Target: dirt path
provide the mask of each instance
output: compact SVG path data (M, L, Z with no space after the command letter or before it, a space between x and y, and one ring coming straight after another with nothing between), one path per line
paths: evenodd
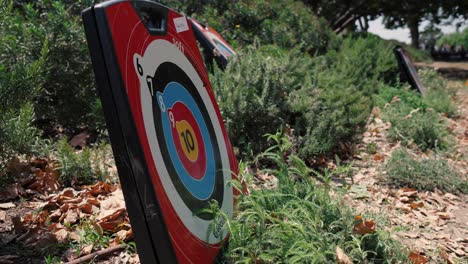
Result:
M414 64L418 67L419 67L426 68L424 67L433 68L447 77L447 78L452 79L468 79L468 62L446 62L436 61L438 62L426 63L422 62L416 63Z
M413 251L426 255L431 263L468 263L468 196L439 192L428 192L418 191L406 188L400 189L391 188L379 182L379 178L385 174L383 166L394 150L399 149L401 145L390 143L386 137L390 124L382 121L380 109L374 109L373 118L363 136L362 142L358 147L361 154L354 156L354 168L357 172L354 177L354 182L345 198L358 212L371 214L378 225L391 233L393 237L403 242ZM454 135L456 146L455 152L447 160L462 175L468 175L468 87L459 88L454 100L459 107L458 111L459 116L452 119L447 119L449 129ZM451 85L465 86L459 81L449 83ZM416 155L426 155L419 153L412 153ZM369 149L376 150L370 153Z

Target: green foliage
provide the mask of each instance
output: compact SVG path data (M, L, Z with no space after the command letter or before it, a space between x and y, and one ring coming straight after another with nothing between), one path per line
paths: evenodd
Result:
M91 5L91 1L84 1L72 2L64 0L41 0L25 6L25 9L34 10L34 15L26 16L25 20L35 24L46 32L49 42L49 53L45 65L46 70L44 88L35 105L38 117L42 119L53 120L66 127L73 128L79 125L86 124L92 127L96 126L96 121L91 114L96 100L92 69L81 19L77 10L82 10L86 7Z
M414 109L403 102L398 102L398 103L391 105L385 112L384 118L391 123L391 127L388 132L389 139L395 141L400 140L403 144L408 145L415 143L421 150L434 149L446 149L449 145L448 138L448 134L444 123L434 111L430 109L426 111L419 109Z
M262 135L275 132L286 124L288 114L290 111L288 107L288 94L292 91L296 90L307 80L306 70L311 62L309 58L296 49L288 52L273 46L266 46L258 48L251 46L244 51L240 51L240 59L229 64L225 72L217 70L211 80L229 135L234 145L240 148L241 153L248 156L249 149L257 153L266 148L267 143Z
M468 47L468 27L461 32L457 32L445 35L437 41L437 45L441 46L442 45L447 44L455 47L456 46L463 46L466 50Z
M399 69L393 53L393 44L375 35L362 33L349 36L344 39L342 44L338 52L329 52L326 56L327 62L333 64L333 68L337 74L345 75L349 78L349 82L362 90L366 90L369 93L374 93L378 87L377 82L384 82L390 84L396 83Z
M445 160L438 158L433 158L418 160L412 157L405 149L394 151L385 168L386 173L384 176L386 181L399 187L411 187L420 190L425 190L434 191L436 188L448 192L453 192L468 193L468 183L467 179L457 173Z
M58 141L56 146L57 156L60 164L60 168L61 172L60 177L61 182L66 185L69 186L75 183L86 184L90 184L94 179L93 167L90 160L91 154L89 149L85 149L80 152L76 152L68 143L66 139L61 139L63 140Z
M6 162L11 158L19 154L25 154L30 156L34 154L36 150L35 146L39 145L39 131L31 124L34 119L34 113L31 105L25 105L19 110L19 114L15 111L11 111L2 114L3 119L0 124L0 162Z
M75 245L78 249L83 246L93 245L93 247L100 248L98 247L107 248L111 239L110 235L105 234L103 229L101 228L99 224L96 224L94 219L90 219L88 220L84 220L80 221L79 225L76 226L76 230L79 237L80 237L79 242L79 247Z
M41 144L39 137L40 133L32 124L35 118L32 102L42 89L44 82L44 67L49 51L48 39L37 25L24 21L18 11L13 8L13 1L1 1L0 20L0 63L0 168L10 159L15 156L24 154L29 156L34 154L37 146ZM23 11L27 17L35 14L33 10L27 8Z
M433 149L448 149L450 138L444 122L438 114L444 114L448 116L453 116L456 112L451 100L450 91L447 91L447 84L445 80L433 70L421 70L419 72L422 80L426 88L426 95L423 97L418 93L408 88L396 87L385 87L375 98L376 104L384 109L384 118L391 123L391 127L389 131L388 135L391 140L400 140L407 145L414 143L419 146L422 150Z
M427 92L424 98L428 107L430 107L437 111L437 112L445 114L450 117L456 115L456 110L452 103L451 96L451 91L447 90L448 88L447 81L434 70L432 69L425 69L418 72L422 81L424 85L427 90Z
M80 16L81 10L90 5L92 1L45 0L17 2L10 0L2 0L3 8L0 12L1 19L0 24L0 48L1 52L0 59L0 108L9 108L19 109L20 104L33 102L37 119L55 122L72 129L85 123L93 129L103 121L99 109L95 109L96 99L92 69Z
M313 80L313 86L318 88L314 92L306 87L290 97L291 104L296 113L301 112L300 117L296 118L294 129L300 138L300 153L302 157L307 157L330 154L347 142L352 142L356 134L362 131L373 104L372 99L373 94L384 88L384 83L395 83L398 67L392 53L391 44L371 34L362 34L345 38L339 51L329 51L326 55L316 58L314 68L309 70Z
M57 142L55 148L56 149L55 154L60 164L60 168L61 172L60 179L62 183L69 186L76 183L81 184L89 184L96 181L104 181L113 182L117 179L111 177L109 170L110 165L108 160L112 160L112 154L110 150L110 146L104 142L102 142L92 147L77 151L69 145L66 139L62 139Z
M44 31L38 26L28 21L24 21L21 14L17 10L13 8L13 1L1 0L0 17L3 17L0 21L0 58L0 113L11 111L17 111L21 108L23 104L31 102L38 94L43 87L45 70L44 69L49 50L48 40L45 35ZM24 10L26 16L33 16L37 14L30 7Z
M236 43L240 45L252 44L257 37L262 45L269 44L274 44L280 47L288 49L299 46L309 54L324 53L327 49L336 47L338 43L337 38L323 19L317 18L309 8L299 1L288 1L286 2L278 0L264 1L259 0L251 1L241 0L243 1L217 1L221 2L215 5L207 6L205 10L197 12L196 16L201 22L205 22L217 30L231 43Z
M216 71L211 80L231 139L244 158L265 149L268 145L262 135L284 129L288 126L293 129L293 136L297 139L298 151L301 157L308 158L321 155L329 155L338 151L345 144L353 141L355 135L362 131L373 104L372 97L386 83L396 83L398 69L390 44L370 34L346 38L338 51L329 51L326 55L313 58L297 49L287 51L275 46L248 47L245 51L240 50L239 59L230 64L225 72Z
M335 250L337 246L341 247L354 263L395 263L406 260L407 251L403 248L386 233L382 231L364 235L353 234L354 218L352 211L344 204L341 198L329 195L329 190L318 185L309 175L311 171L302 160L293 155L283 155L292 145L285 138L279 139L280 145L275 145L257 158L262 159L267 159L275 169L265 170L258 169L257 173L267 173L278 178L277 188L269 189L252 190L250 195L241 195L238 199L238 207L233 220L227 220L226 226L230 229L229 245L226 254L228 258L237 263L330 263L336 261ZM253 175L240 175L250 187Z

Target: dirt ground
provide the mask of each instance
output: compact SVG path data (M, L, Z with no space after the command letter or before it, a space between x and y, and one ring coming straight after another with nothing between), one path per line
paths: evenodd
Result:
M401 145L389 143L386 136L390 123L382 122L380 109L374 109L372 118L368 125L358 149L363 150L351 160L357 172L354 177L354 182L345 198L351 206L359 212L369 212L376 217L375 221L389 231L393 237L401 241L414 251L426 256L430 263L468 263L468 196L449 193L444 193L440 191L426 192L406 188L400 189L395 189L380 183L379 178L385 173L383 166L394 150L399 149ZM447 160L461 175L467 177L468 173L468 88L465 83L460 81L450 81L449 85L460 87L454 99L455 103L458 107L458 115L453 118L447 118L448 126L455 139L456 146L455 151ZM368 144L375 144L376 154L368 154L365 150ZM427 158L425 153L412 153L420 158ZM468 64L458 64L455 66L468 70ZM446 64L437 63L439 67Z

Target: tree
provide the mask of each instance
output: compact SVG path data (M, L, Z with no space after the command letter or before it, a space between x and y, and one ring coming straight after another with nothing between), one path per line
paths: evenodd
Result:
M420 37L419 26L423 20L428 20L434 25L440 24L444 19L461 17L468 18L468 1L464 0L428 0L424 1L410 0L395 1L393 0L371 0L367 1L363 0L334 0L330 1L322 0L301 0L307 5L318 15L323 17L327 20L334 31L338 33L358 22L363 30L367 30L368 26L367 22L379 16L384 16L384 23L387 28L398 28L406 26L410 29L412 44L415 47L419 47L419 41Z

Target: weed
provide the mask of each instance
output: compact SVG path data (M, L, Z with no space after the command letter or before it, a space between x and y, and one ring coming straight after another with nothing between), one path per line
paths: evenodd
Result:
M402 149L394 152L385 166L386 173L383 178L386 182L399 187L411 187L420 190L427 190L434 191L436 188L446 192L455 192L468 193L468 184L467 180L462 178L445 160L438 158L433 158L421 160L417 160L410 155L407 150Z
M368 144L365 147L365 152L372 155L373 154L377 153L378 148L376 143L374 142L372 142Z
M403 102L398 102L387 108L384 114L384 118L390 122L391 126L388 132L389 139L395 141L399 140L406 145L410 145L414 142L421 150L434 149L445 149L449 147L449 136L444 123L435 112L429 109L426 111L419 109L413 109Z
M60 264L61 262L60 258L56 256L48 255L45 258L44 256L44 260L46 264Z
M418 72L427 90L427 93L424 99L427 105L437 111L437 112L445 114L450 117L456 115L456 110L452 103L451 96L454 91L448 90L447 81L442 77L433 69L425 69Z
M354 218L352 211L345 205L340 197L329 195L328 189L317 185L316 181L310 177L311 171L302 160L293 155L284 156L284 150L289 148L289 143L284 146L275 145L266 152L261 155L261 159L269 159L273 166L268 172L273 174L277 177L279 182L276 189L263 189L251 191L250 195L240 195L237 210L233 219L227 219L226 227L231 233L228 248L226 254L228 258L237 263L329 263L335 261L335 248L339 245L354 262L363 263L393 263L406 260L407 252L385 232L379 231L365 235L356 235L352 233ZM251 179L253 175L240 175L242 179ZM248 170L243 170L245 174L249 174ZM285 142L281 138L278 142Z
M60 165L61 172L60 179L65 185L71 185L76 182L84 184L90 184L94 179L94 175L92 165L90 159L91 155L89 149L85 149L80 152L76 152L68 143L66 139L61 139L63 140L58 141L56 146L57 150L57 154Z
M97 248L105 248L108 246L111 239L111 236L105 234L102 228L98 224L94 223L93 219L86 220L82 219L76 227L76 231L80 238L78 241L80 246L92 245Z

